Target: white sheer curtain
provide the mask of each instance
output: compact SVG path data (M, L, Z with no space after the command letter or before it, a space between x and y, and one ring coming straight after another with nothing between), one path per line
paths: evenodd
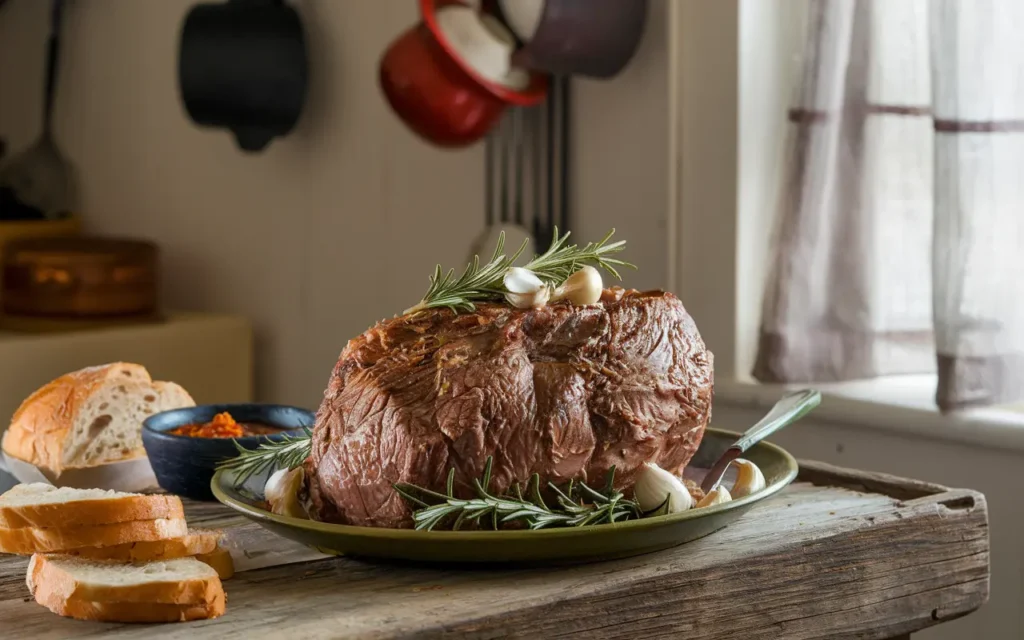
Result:
M760 344L754 375L762 381L829 381L938 370L937 403L944 409L1024 398L1024 152L1024 0L812 0L803 74L789 118L792 129L791 155L775 241L771 277L767 285Z

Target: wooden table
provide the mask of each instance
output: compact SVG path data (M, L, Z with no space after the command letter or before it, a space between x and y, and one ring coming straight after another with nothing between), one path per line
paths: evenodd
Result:
M42 639L75 637L267 639L334 638L661 638L904 638L914 631L970 613L987 601L989 586L989 541L986 502L980 493L804 462L799 481L758 506L736 523L708 537L674 549L635 558L574 567L460 569L454 570L326 557L275 536L216 504L188 504L191 525L224 527L241 572L225 583L229 608L222 618L210 621L149 626L88 623L58 617L33 602L24 583L26 558L0 557L0 637Z

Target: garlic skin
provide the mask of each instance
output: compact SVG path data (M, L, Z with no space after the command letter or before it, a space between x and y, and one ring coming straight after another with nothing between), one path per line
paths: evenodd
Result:
M573 304L581 306L599 303L603 290L603 282L600 272L594 267L587 265L575 272L560 286L555 291L551 301L567 299Z
M732 497L728 489L723 486L719 486L711 491L702 499L697 503L696 508L700 508L713 506L731 501Z
M519 309L539 308L545 306L549 300L550 296L550 289L546 286L535 293L525 293L521 294L515 293L507 293L505 297L507 302Z
M271 513L299 518L308 519L308 516L299 499L298 494L303 484L304 472L301 466L291 470L283 469L277 471L270 476L264 488L264 496L271 506Z
M731 492L732 498L740 498L757 492L763 490L766 486L766 481L760 469L751 461L744 459L737 459L731 463L737 466L737 478L733 485Z
M504 287L509 292L504 296L510 304L517 308L522 309L543 307L549 301L551 294L551 289L530 270L519 267L511 267L505 274L503 280Z
M685 485L678 477L652 463L648 462L643 465L638 475L633 488L635 500L642 511L646 512L654 510L661 506L668 497L667 513L676 513L685 511L693 507L693 499Z

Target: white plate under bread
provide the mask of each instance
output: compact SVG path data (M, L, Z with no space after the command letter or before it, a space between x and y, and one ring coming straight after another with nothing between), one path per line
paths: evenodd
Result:
M32 464L3 453L3 462L8 472L21 483L45 483L60 487L88 489L99 488L127 492L144 492L158 489L159 485L148 459L144 458L106 464L96 467L81 469L70 469L57 476L47 472Z

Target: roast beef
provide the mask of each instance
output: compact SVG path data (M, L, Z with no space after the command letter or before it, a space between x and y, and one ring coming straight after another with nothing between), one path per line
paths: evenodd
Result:
M696 451L710 417L713 391L712 356L680 301L670 293L606 290L601 303L582 307L561 303L524 311L501 304L480 305L473 313L456 314L444 308L382 321L347 345L334 369L316 418L311 455L305 463L307 487L314 517L324 521L381 527L409 527L411 508L393 489L393 483L406 482L443 492L449 467L455 467L457 493L469 495L469 482L481 475L487 456L493 456L492 490L504 491L515 482L526 482L534 472L557 484L576 478L600 486L614 464L616 486L629 489L642 462L651 461L670 471L680 472Z

